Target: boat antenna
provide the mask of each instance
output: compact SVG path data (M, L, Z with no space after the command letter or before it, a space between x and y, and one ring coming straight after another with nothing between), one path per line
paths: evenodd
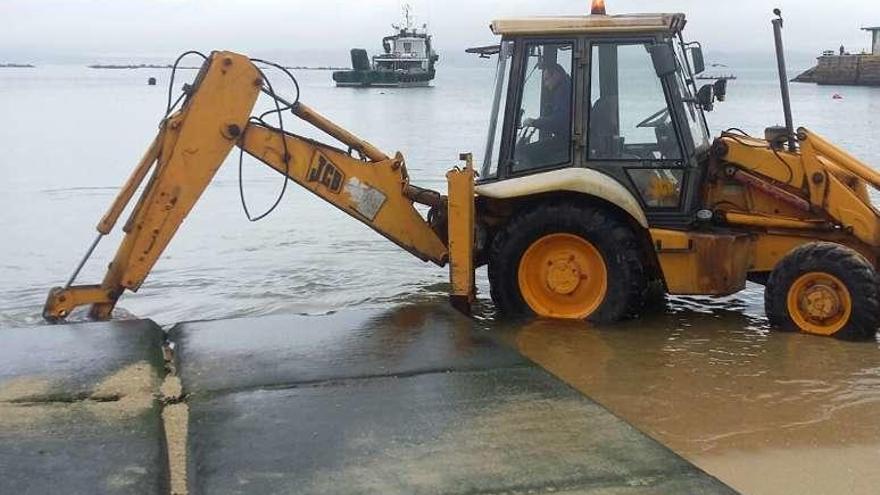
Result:
M407 3L403 5L404 16L405 18L405 30L412 30L412 19L411 12L412 8L410 4Z
M398 24L396 23L392 24L392 28L398 31L403 31L405 32L411 30L412 26L412 19L411 12L412 8L410 4L406 3L407 4L403 4L402 8L404 15L404 24Z
M428 25L431 21L432 17L432 12L431 5L432 3L433 2L429 1L425 3L427 8L426 10L427 12L426 19L423 25L423 30L424 28L427 32L428 26Z

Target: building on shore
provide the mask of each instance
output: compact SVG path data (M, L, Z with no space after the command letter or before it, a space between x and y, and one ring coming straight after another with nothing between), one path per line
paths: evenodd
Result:
M872 55L880 55L880 26L876 27L870 27L862 28L862 30L872 33Z
M871 53L850 54L841 49L841 54L836 54L832 51L826 51L818 57L816 66L797 76L793 81L816 83L822 85L845 85L880 86L880 26L861 28L872 35Z

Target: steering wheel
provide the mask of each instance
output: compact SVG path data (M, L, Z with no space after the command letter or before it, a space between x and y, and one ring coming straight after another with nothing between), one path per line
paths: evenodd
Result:
M666 125L666 121L669 116L669 111L668 107L664 107L651 115L636 125L637 128L652 128L661 127Z
M525 143L531 140L531 138L538 129L534 125L530 125L520 124L518 131L517 142L518 144Z

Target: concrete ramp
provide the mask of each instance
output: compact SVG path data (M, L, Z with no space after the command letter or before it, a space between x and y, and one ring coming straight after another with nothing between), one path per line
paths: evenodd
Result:
M15 329L0 329L3 344L0 348L0 493L54 493L77 494L112 493L168 493L168 470L158 391L165 370L161 347L164 337L162 330L151 321L124 321L120 322L61 325Z
M168 334L176 346L175 354L184 391L202 395L218 391L295 385L351 378L411 375L433 372L474 370L533 365L516 351L499 347L487 332L476 332L474 322L443 306L431 305L416 305L387 310L346 311L323 316L274 316L184 323L176 325Z
M601 494L725 494L733 491L494 339L492 333L443 305L425 303L386 310L351 311L322 316L282 316L178 324L167 337L176 343L176 363L189 413L164 431L159 387L164 375L162 346L167 336L151 321L92 323L0 330L5 345L0 346L0 493L170 493L169 444L172 448L175 486L195 494L301 493L306 494L443 494L532 493ZM186 406L164 406L167 415Z
M441 305L415 305L384 311L354 311L324 316L291 316L187 323L176 326L169 336L177 344L178 368L190 409L188 441L188 485L191 494L271 493L463 494L486 493L600 493L604 494L731 493L735 492L504 346L495 343L489 332L479 330L474 322Z

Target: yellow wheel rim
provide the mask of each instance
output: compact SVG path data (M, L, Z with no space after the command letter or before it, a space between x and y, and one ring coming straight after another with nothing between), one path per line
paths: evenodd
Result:
M576 235L557 233L542 237L529 246L520 261L518 271L518 281L520 292L532 311L541 316L560 318L579 319L586 318L596 311L604 299L607 291L607 270L603 257L592 243Z
M792 321L803 331L814 334L825 335L833 335L842 329L847 323L852 313L853 305L851 296L845 285L835 276L820 272L809 272L796 279L789 289L787 296L787 308Z

